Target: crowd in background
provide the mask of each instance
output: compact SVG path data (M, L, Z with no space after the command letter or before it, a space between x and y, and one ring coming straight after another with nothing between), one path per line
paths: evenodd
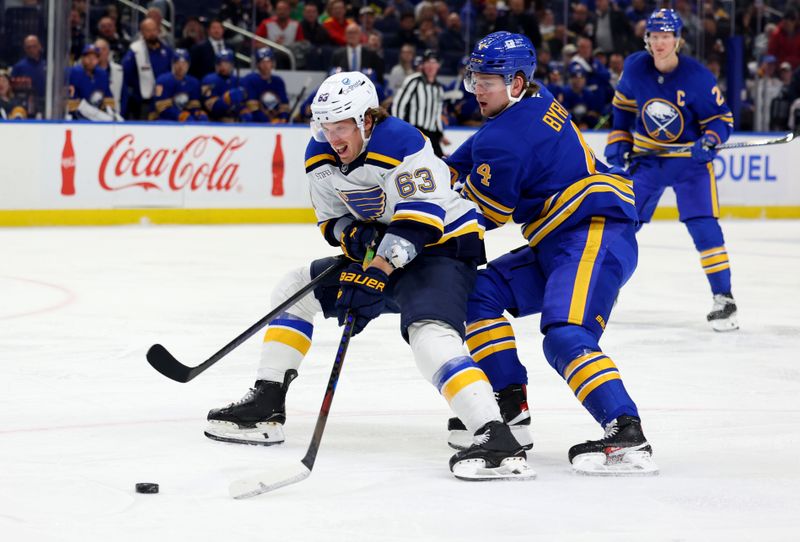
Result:
M66 110L69 118L102 120L117 119L205 120L282 123L307 121L307 106L289 104L284 83L273 71L289 70L293 57L296 69L327 72L337 69L365 71L379 85L383 104L389 109L407 77L421 71L424 58L436 60L434 78L444 76L451 81L443 95L445 125L476 125L482 121L474 100L460 89L465 57L479 38L497 30L525 33L533 42L538 54L537 78L555 94L583 128L608 128L611 102L626 56L643 48L645 18L657 7L673 7L684 22L682 52L697 57L706 64L726 88L726 49L730 35L743 37L746 89L738 127L745 130L781 130L792 127L800 97L800 0L757 2L610 0L582 0L569 3L566 21L562 2L544 0L286 0L196 0L184 6L175 0L177 14L168 13L167 1L147 1L147 14L133 18L112 0L73 0L69 18L70 62ZM42 118L46 79L43 14L40 0L0 0L4 46L0 52L0 119ZM281 45L272 49L228 27L234 25ZM168 30L165 17L176 22L174 32ZM38 9L38 25L31 24Z

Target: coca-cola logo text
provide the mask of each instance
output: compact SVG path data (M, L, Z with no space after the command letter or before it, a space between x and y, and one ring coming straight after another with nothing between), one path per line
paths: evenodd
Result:
M146 190L150 189L178 191L185 190L231 191L237 185L239 164L233 160L235 153L248 141L235 136L227 140L211 135L199 135L191 139L181 148L166 148L136 147L134 134L124 134L106 151L99 168L99 183L103 189L111 191L134 187L140 187Z

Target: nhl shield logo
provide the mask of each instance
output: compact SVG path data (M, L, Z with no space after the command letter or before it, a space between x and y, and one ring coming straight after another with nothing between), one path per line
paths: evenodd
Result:
M641 116L643 124L649 136L654 140L665 143L670 143L675 141L681 136L684 126L684 120L679 108L667 100L660 98L653 98L646 103L642 109Z

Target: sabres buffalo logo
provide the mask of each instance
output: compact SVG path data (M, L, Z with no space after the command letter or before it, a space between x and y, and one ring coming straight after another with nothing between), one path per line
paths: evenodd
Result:
M684 126L684 120L680 111L675 105L668 101L660 98L655 98L648 101L642 109L641 115L643 124L649 136L654 140L665 143L670 143L675 141L681 136Z
M271 91L266 91L260 95L260 102L263 107L268 110L272 110L277 109L280 104L278 97Z
M104 99L104 93L99 90L94 90L91 94L88 101L90 104L96 107L100 107Z
M175 95L173 99L173 102L176 107L181 110L185 109L187 107L189 100L188 94L184 92L180 92Z

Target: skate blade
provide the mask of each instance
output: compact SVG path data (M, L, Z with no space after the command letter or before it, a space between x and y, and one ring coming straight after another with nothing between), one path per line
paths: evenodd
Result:
M450 430L447 442L450 447L457 450L465 450L474 444L472 435L467 430ZM510 426L511 431L514 436L523 449L527 451L533 449L533 442L528 425L518 425L516 426Z
M609 461L604 453L595 453L583 454L574 458L572 463L573 473L589 476L653 476L659 474L659 470L650 453L638 451L627 452L621 460Z
M724 319L711 320L709 322L713 330L717 332L723 332L734 331L739 329L738 320L735 314L729 317Z
M209 421L209 425L204 432L205 436L212 440L240 444L269 446L283 443L285 439L282 424L274 422L267 422L259 423L253 428L241 428L237 425L229 422Z
M536 472L527 464L526 460L520 457L511 457L502 461L500 467L490 468L486 468L484 460L480 459L466 460L458 462L453 468L453 473L456 478L467 481L498 481L502 480L515 481L519 481L532 480L536 478Z

